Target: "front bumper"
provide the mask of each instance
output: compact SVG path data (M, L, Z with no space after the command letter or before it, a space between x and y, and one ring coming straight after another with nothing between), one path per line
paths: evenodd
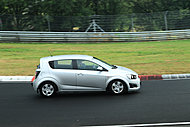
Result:
M138 87L138 84L134 83L129 83L130 88L134 88ZM140 82L140 87L142 84L142 82Z
M138 79L133 80L135 79L129 81L129 86L128 91L135 91L139 90L142 84L142 81L141 83L140 78L136 78Z

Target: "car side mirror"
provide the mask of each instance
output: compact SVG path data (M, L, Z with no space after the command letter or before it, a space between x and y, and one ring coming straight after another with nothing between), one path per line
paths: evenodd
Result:
M104 70L103 67L99 66L98 65L97 71L103 71Z

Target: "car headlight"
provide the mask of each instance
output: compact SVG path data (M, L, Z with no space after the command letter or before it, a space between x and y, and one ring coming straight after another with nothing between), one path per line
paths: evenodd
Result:
M130 79L137 79L137 75L131 74L127 74L127 77Z

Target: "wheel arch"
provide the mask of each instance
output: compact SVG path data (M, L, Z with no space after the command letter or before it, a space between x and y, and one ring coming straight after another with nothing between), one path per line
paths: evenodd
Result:
M37 92L39 92L39 89L43 84L48 83L52 83L55 87L57 92L59 90L58 83L55 79L51 78L47 78L42 80L38 83Z
M128 81L126 79L119 77L114 77L110 79L106 82L106 92L109 88L109 85L114 81L118 80L122 82L126 85L127 91L130 87Z

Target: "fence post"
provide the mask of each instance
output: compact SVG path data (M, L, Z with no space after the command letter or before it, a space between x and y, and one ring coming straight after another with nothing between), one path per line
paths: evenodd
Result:
M132 32L135 32L134 27L134 22L133 18L134 14L132 14L131 17L131 22Z
M0 29L2 32L3 28L3 24L1 18L0 19Z
M168 29L167 18L167 14L168 12L167 10L164 14L164 16L165 28L166 32Z
M46 15L46 19L48 24L48 30L50 33L51 29L49 17L49 15Z

